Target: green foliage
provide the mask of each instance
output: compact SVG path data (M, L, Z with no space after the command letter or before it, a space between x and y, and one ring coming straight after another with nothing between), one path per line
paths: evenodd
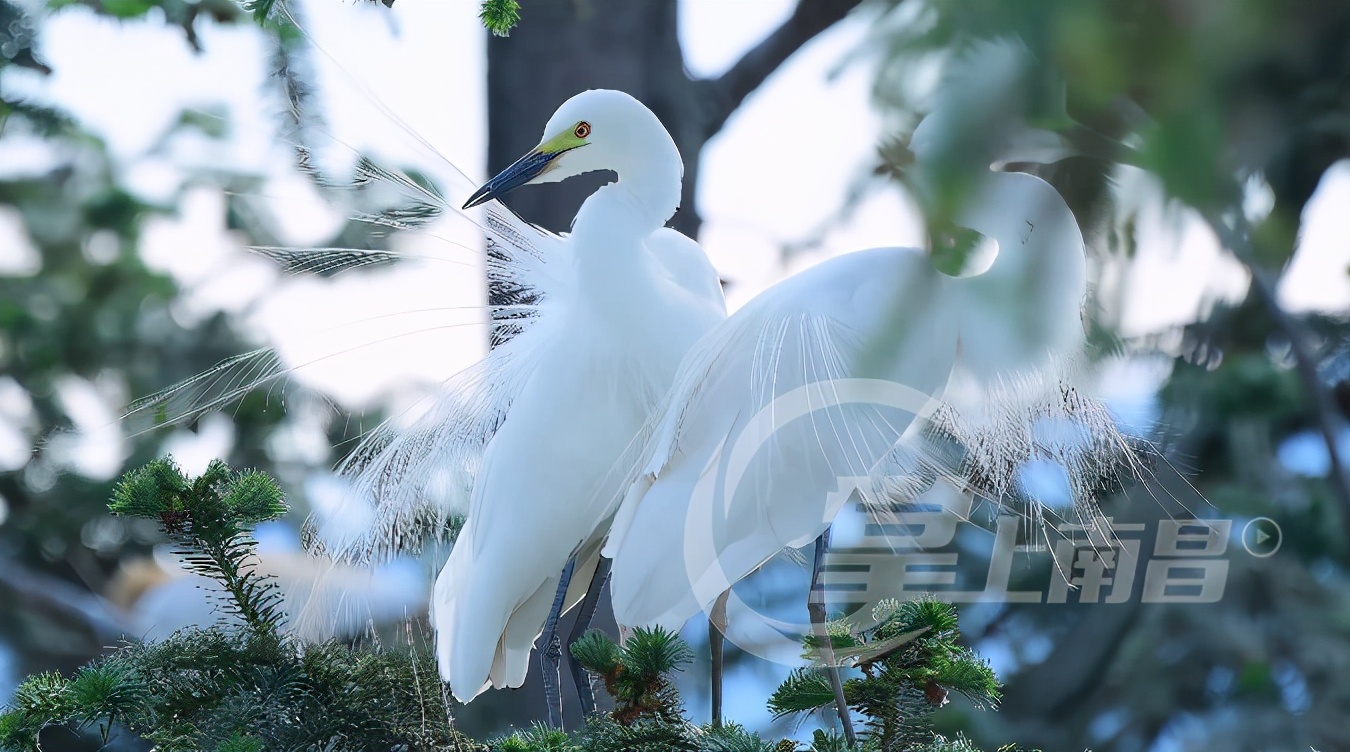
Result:
M802 668L792 671L769 699L768 708L777 717L812 712L830 706L834 701L834 695L828 677L819 670Z
M979 748L975 746L962 735L952 740L938 735L928 749L931 752L980 752ZM1012 752L1017 748L1012 745L999 748L999 752L1007 751Z
M483 0L480 10L480 18L487 29L496 36L508 36L511 29L520 22L520 5L518 0Z
M927 598L881 605L874 614L876 625L848 639L834 626L829 637L839 654L852 656L862 674L843 683L846 702L865 718L864 747L884 750L910 750L934 740L929 719L933 711L945 704L949 692L958 692L978 707L996 706L1001 696L997 679L990 667L970 650L959 645L958 615L954 605ZM803 714L833 708L834 695L824 669L810 668L793 671L771 696L768 708L778 717ZM818 657L819 640L806 638L807 656ZM832 743L827 736L818 740L828 748Z
M262 740L250 736L236 735L216 745L214 752L265 752L265 747Z
M756 733L749 732L738 724L726 724L707 728L702 737L701 749L710 752L774 752L780 747L780 743L764 740Z
M285 495L273 479L260 472L233 473L221 460L214 460L196 481L189 481L169 458L160 458L126 474L116 488L109 508L114 514L155 520L175 542L188 570L217 581L230 596L221 602L226 611L237 614L250 628L260 633L275 632L282 620L278 594L272 581L259 576L254 568L256 544L246 531L259 523L274 520L286 514Z
M0 718L0 750L30 750L44 727L98 725L105 739L116 723L154 743L159 750L247 752L277 749L362 749L478 749L453 730L448 698L432 661L421 649L365 651L336 641L304 647L278 632L281 619L272 582L251 568L256 542L247 534L252 525L280 516L286 510L280 490L270 478L256 472L235 473L221 461L213 462L202 476L188 480L170 460L157 460L122 477L110 506L115 512L154 519L177 543L189 568L219 581L228 593L225 605L244 619L244 630L222 623L208 629L187 629L156 643L128 643L67 679L50 671L25 680Z
M479 16L485 28L496 36L508 36L511 29L520 22L520 5L518 0L482 0ZM243 7L261 24L273 18L279 5L284 4L285 0L245 0ZM370 2L380 2L388 7L393 5L394 0L366 0ZM122 2L148 4L153 0L118 0ZM110 0L104 0L105 4Z
M811 752L846 752L849 748L846 737L838 731L817 729L813 732L813 736L810 748Z
M676 634L657 627L652 629L638 627L624 646L619 646L598 630L592 630L572 647L573 657L584 667L600 677L606 690L616 700L616 708L610 716L618 723L628 725L645 718L674 719L682 714L682 706L678 692L669 680L669 674L680 670L693 658L690 649Z
M629 750L648 750L652 752L698 752L703 749L699 743L700 729L680 718L645 716L627 723L616 722L612 717L591 718L581 737L581 748L589 752L625 752Z
M540 723L536 723L530 729L519 731L493 742L490 746L494 752L572 752L580 749L564 731L550 728Z
M367 651L334 641L305 647L282 635L273 582L252 570L256 543L248 533L253 525L282 516L286 509L279 486L262 473L234 471L217 460L198 478L187 478L170 459L159 459L123 476L109 506L115 513L152 519L175 540L189 568L217 580L227 592L226 609L242 617L244 629L228 623L184 630L154 643L128 643L68 678L49 671L25 680L0 718L0 750L30 750L44 728L54 726L97 727L106 743L115 726L125 727L165 751L251 752L275 749L479 749L453 730L448 698L431 659L418 649ZM538 725L492 742L489 748L506 752L787 752L799 746L788 740L768 740L735 724L699 727L689 722L671 676L693 659L689 647L672 631L638 628L622 647L599 631L590 632L571 648L575 659L601 678L616 707L611 713L592 718L577 737ZM1000 695L991 670L968 650L959 647L955 607L925 599L889 606L877 614L877 626L855 636L832 624L828 632L833 645L859 655L864 676L845 683L847 700L869 719L865 750L917 749L936 740L923 720L953 690L980 704L994 704ZM779 716L827 707L833 698L822 673L796 671L769 702ZM843 750L840 736L819 732L810 747L817 752Z

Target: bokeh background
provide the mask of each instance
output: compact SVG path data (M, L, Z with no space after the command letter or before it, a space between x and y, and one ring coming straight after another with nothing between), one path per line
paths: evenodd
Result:
M381 197L331 189L361 156L413 168L439 158L464 174L445 189L452 200L535 144L548 114L571 93L598 86L624 89L646 102L670 128L686 160L685 203L672 224L699 239L722 274L733 309L782 276L832 255L875 245L924 245L928 234L900 179L906 137L942 90L943 70L961 60L978 73L983 40L1018 39L1036 62L1020 87L989 91L967 118L993 140L1011 117L1066 135L1080 155L1034 170L1060 188L1084 226L1092 268L1093 390L1164 453L1150 478L1102 501L1114 520L1149 522L1177 512L1233 521L1226 594L1218 604L981 604L962 609L965 636L1007 682L1001 710L981 713L955 702L938 713L938 727L992 746L1010 741L1051 750L1350 750L1350 496L1344 463L1350 444L1350 5L1330 0L1031 0L1016 3L877 0L524 0L522 24L506 39L488 36L472 0L290 1L304 34L261 25L230 0L0 0L0 704L23 676L45 669L69 672L125 635L149 638L214 618L200 586L157 549L154 530L106 514L111 485L122 471L168 451L195 474L214 456L276 474L289 490L294 521L261 530L265 568L278 574L304 629L365 639L418 639L432 562L398 561L369 572L318 567L299 550L298 522L332 498L330 469L373 422L402 412L487 346L480 239L466 222L414 240L385 237L345 218ZM330 274L287 274L247 246L410 247L440 262ZM277 353L279 377L218 406L209 401L261 373L229 368L203 392L186 390L166 414L124 416L138 400L260 347ZM790 733L762 704L787 669L732 652L727 715L753 728ZM532 689L490 694L457 714L466 730L482 736L539 716L540 698ZM528 219L562 231L593 181L520 191L511 202ZM1281 550L1267 559L1245 554L1239 532L1255 516L1271 517L1283 531ZM696 717L708 713L702 660L680 679ZM805 575L786 566L760 584L768 600L799 589ZM97 749L96 740L56 731L46 749ZM1211 223L1238 218L1254 231L1222 242ZM988 545L963 549L962 567L984 572ZM692 624L685 634L706 655L704 628ZM176 426L146 431L155 420L182 416Z

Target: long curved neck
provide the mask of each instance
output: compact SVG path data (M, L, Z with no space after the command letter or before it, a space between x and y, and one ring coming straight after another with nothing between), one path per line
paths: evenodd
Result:
M650 148L642 151L618 172L618 187L627 191L635 196L647 219L654 223L650 229L654 230L664 225L674 214L680 203L683 167L678 150L666 135Z
M1085 266L1084 242L1075 217L1058 191L1040 178L1023 173L1009 172L992 172L984 176L968 200L959 222L964 226L996 240L1000 248L991 266L979 276L984 277L1018 280L1030 286L1082 286Z
M589 307L605 310L641 311L659 284L660 266L647 248L646 241L673 213L679 194L679 174L661 181L649 174L639 173L636 177L623 174L618 182L605 185L585 200L574 221L570 238L573 249L578 291Z
M621 268L631 262L633 256L642 255L642 243L673 215L679 204L681 193L682 164L673 141L663 131L660 138L645 139L644 148L633 149L615 169L619 180L603 187L586 199L573 222L572 233L577 251L576 262L582 272L600 273L594 267L615 266Z
M1082 336L1081 308L1086 292L1086 261L1084 241L1074 216L1058 192L1041 178L1019 173L990 173L982 178L959 219L961 224L996 240L999 247L993 264L979 275L950 280L957 291L962 319L962 359L978 373L1010 372L1023 367L1036 367L1049 354L1066 354L1079 346Z
M571 233L578 287L590 306L603 310L617 306L627 310L643 310L661 285L661 272L646 243L647 239L671 217L679 206L683 168L677 147L655 117L651 115L649 123L637 122L615 155L613 168L618 177L617 182L604 186L587 198L578 212Z

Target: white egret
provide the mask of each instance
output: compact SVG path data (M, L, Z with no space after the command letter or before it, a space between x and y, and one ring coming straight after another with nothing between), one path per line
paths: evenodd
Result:
M450 520L468 516L434 588L430 606L440 672L460 700L468 701L489 686L518 687L525 681L532 646L549 619L550 605L575 605L599 565L599 548L645 439L645 432L690 345L727 315L718 276L697 243L664 225L679 206L683 166L675 143L653 113L626 93L596 89L573 96L549 119L541 144L472 194L463 209L486 203L479 224L489 244L488 272L533 302L505 306L491 313L517 333L478 362L444 382L411 427L391 419L370 432L337 469L349 491L328 520L318 519L313 543L337 559L365 561L419 548L427 538L445 537ZM270 349L243 355L132 406L132 422L176 422L217 408L258 387L272 385L292 372ZM379 227L425 234L432 221L458 212L433 183L360 159L353 185L378 188L395 203L385 212L357 211L354 218ZM521 220L490 200L525 184L555 181L597 170L613 171L618 179L595 192L580 208L569 235L553 235ZM399 252L337 248L307 249L257 248L293 270L331 272L401 259ZM462 174L442 160L418 168L445 167L436 183L463 185Z
M940 273L927 252L910 248L875 249L836 257L772 287L735 313L696 346L684 364L647 449L643 473L622 502L603 553L613 559L612 595L619 624L679 626L785 547L799 547L821 536L849 495L840 480L872 476L918 418L927 419L958 366L989 381L1046 365L1056 355L1074 351L1082 341L1081 305L1085 294L1085 252L1077 222L1054 188L1030 174L984 172L974 178L953 219L998 243L997 254L989 268L963 277ZM933 120L920 125L912 144L920 165L932 158Z
M697 244L663 225L678 207L683 164L672 139L649 109L621 92L597 90L579 94L562 105L548 123L541 144L486 184L465 204L467 209L524 184L555 181L594 170L613 170L619 180L596 191L580 208L570 234L541 250L567 260L558 271L569 278L543 294L534 323L508 343L517 371L515 392L498 428L487 443L473 483L468 519L435 586L431 607L441 673L459 699L467 702L488 686L515 687L525 682L531 649L543 629L570 556L578 555L575 581L585 585L630 465L643 443L642 430L670 386L688 347L726 316L718 277Z

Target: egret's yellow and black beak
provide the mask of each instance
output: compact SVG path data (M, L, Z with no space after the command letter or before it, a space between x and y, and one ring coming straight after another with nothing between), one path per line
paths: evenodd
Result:
M529 183L555 167L555 160L567 152L585 145L584 137L580 138L575 135L574 130L568 130L548 140L517 160L477 190L463 205L463 209L468 209L504 195L521 186Z

